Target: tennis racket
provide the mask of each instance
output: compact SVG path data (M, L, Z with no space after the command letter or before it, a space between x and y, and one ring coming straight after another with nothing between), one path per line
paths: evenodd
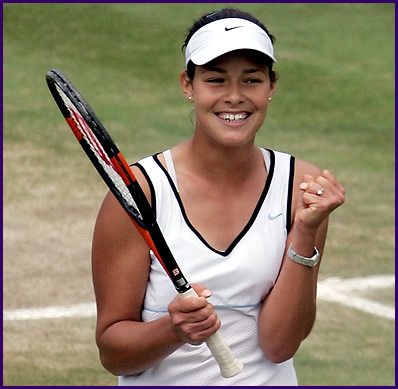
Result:
M62 114L85 152L113 194L126 211L142 236L159 261L172 282L175 288L182 297L197 296L194 290L187 281L175 260L160 230L151 207L135 176L121 153L89 105L72 84L59 70L53 69L46 73L47 84ZM206 340L207 345L219 365L222 376L228 378L236 375L242 370L243 366L241 362L237 360L219 331L218 331Z

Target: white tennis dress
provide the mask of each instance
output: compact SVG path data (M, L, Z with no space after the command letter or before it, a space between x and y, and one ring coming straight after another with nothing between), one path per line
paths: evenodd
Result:
M261 196L250 220L226 251L219 251L211 247L188 220L178 193L178 186L170 151L164 153L168 170L163 168L156 155L141 160L138 165L147 177L152 193L152 199L159 225L184 275L190 283L200 283L206 285L213 293L209 300L213 304L222 323L220 330L234 353L245 364L242 372L231 378L223 378L215 361L204 342L201 346L184 345L155 366L137 375L119 377L119 386L142 386L297 386L297 379L292 359L276 365L263 355L258 338L258 315L263 300L274 284L279 272L290 224L292 179L294 172L294 158L284 153L262 149L268 176ZM144 321L151 321L168 314L167 307L176 295L175 289L158 261L152 257L150 273L142 314Z

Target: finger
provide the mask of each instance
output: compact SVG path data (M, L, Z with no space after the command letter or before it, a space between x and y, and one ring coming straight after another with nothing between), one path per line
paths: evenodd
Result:
M299 189L303 191L306 191L311 183L312 182L314 181L314 177L310 175L306 174L303 177L299 186Z
M209 326L204 326L201 328L197 328L197 330L193 332L189 335L192 344L200 344L212 335L221 327L221 323L220 319L216 316L215 318L208 322Z
M208 298L212 295L212 292L205 286L201 284L191 284L192 287L198 295L198 296Z
M327 190L325 190L324 197L327 197L333 199L333 203L334 203L336 207L343 204L345 201L345 191L343 187L330 173L328 175L326 172L326 177L324 176L319 177L317 181L323 185L324 185Z
M221 323L220 319L219 319L215 310L213 310L210 315L209 315L205 317L201 320L190 322L185 321L182 327L186 333L186 334L191 335L194 333L198 333L210 329L216 330L220 327Z
M330 174L330 177L327 173L326 176L322 175L316 179L316 182L325 188L325 192L321 195L324 197L329 197L336 196L336 198L340 199L339 201L340 203L344 202L344 196L345 194L344 189L340 183Z
M326 178L329 182L333 184L340 192L344 193L344 189L342 185L341 184L330 171L326 170L325 169L322 173L322 177Z
M323 170L321 176L325 178L334 185L336 185L337 181L333 174L329 171L327 170Z
M198 311L193 311L186 313L179 311L169 311L172 324L177 330L177 331L181 330L186 334L190 334L194 332L201 331L205 329L214 324L217 320L217 315L212 305L208 303L208 307Z
M329 197L335 193L336 192L336 188L333 183L332 183L326 178L322 176L319 176L316 180L317 185L318 185L324 188L324 189L321 194L321 196L325 198Z
M303 195L303 202L305 206L306 207L312 210L316 210L320 208L321 204L321 199L319 195L311 193L312 192L304 192Z
M306 173L303 177L302 181L307 183L309 184L314 181L314 177L311 175L307 174Z
M181 298L179 302L178 309L181 312L186 313L195 312L200 310L204 308L209 304L206 299L206 298L197 296L199 297L191 297Z
M193 323L202 323L206 322L209 318L216 316L215 310L213 306L212 305L208 303L207 306L201 309L196 311L192 311L188 313L184 314L186 319L186 322Z
M182 297L179 293L173 301L169 304L168 309L170 313L187 313L196 311L203 308L207 306L208 302L207 302L206 298L197 296Z
M324 191L325 191L325 186L315 181L314 181L309 184L307 191L308 192L314 195L318 196L322 196Z
M205 329L214 325L218 319L216 312L212 306L212 310L202 310L194 313L186 314L185 316L186 320L185 321L193 331L200 331Z

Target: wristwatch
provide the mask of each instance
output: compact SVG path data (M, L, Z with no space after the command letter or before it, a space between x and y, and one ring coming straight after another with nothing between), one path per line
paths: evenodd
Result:
M291 249L292 244L290 244L290 245L287 252L288 257L298 264L304 265L308 267L313 267L317 265L320 259L320 254L317 248L315 247L314 246L315 254L310 258L299 255Z

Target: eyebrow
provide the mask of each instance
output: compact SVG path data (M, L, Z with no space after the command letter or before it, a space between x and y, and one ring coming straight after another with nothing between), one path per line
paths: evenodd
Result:
M215 72L224 74L228 72L225 69L216 67L212 67L210 66L211 67L206 67L206 70L211 72ZM263 70L254 68L248 68L243 71L244 74L249 74L259 72L263 72Z

